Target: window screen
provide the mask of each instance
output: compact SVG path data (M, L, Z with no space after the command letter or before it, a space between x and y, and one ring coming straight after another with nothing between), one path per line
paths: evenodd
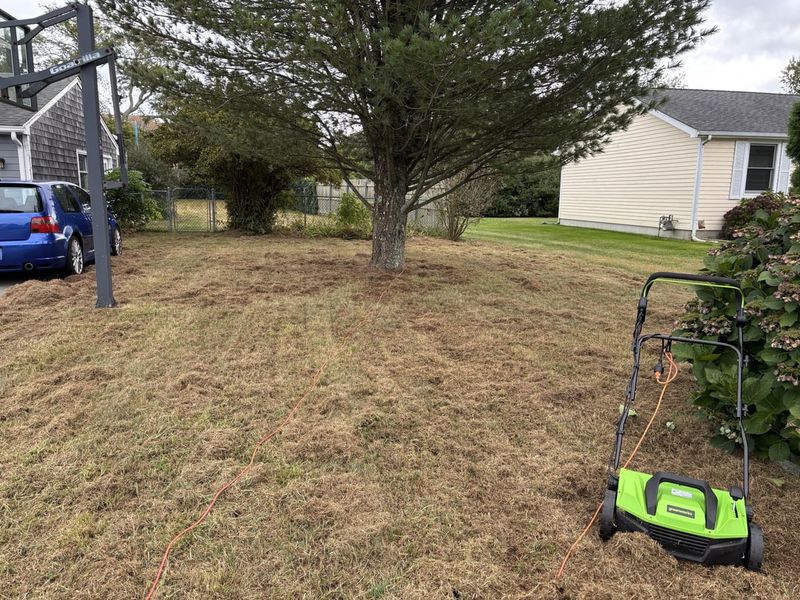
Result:
M762 192L772 187L776 151L776 145L768 145L750 144L750 150L745 188L745 192Z

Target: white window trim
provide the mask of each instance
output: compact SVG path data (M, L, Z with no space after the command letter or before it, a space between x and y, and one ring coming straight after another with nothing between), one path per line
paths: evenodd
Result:
M749 169L750 151L752 145L758 145L773 146L775 149L773 160L772 172L770 182L768 189L774 190L776 186L781 157L782 148L782 144L774 141L746 140L745 161L742 176L741 191L740 198L753 198L758 196L767 190L755 191L746 191L747 173Z
M81 173L86 173L88 178L88 171L81 171L80 166L80 156L87 157L87 151L83 149L76 149L76 163L78 174L78 186L81 187ZM104 173L105 173L106 159L112 165L110 170L114 168L114 163L112 154L103 153L102 157L103 159L103 163ZM88 164L87 167L88 170Z

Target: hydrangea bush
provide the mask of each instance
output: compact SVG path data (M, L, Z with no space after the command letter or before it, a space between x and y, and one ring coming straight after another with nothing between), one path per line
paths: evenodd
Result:
M705 259L705 271L709 274L734 278L740 281L746 296L745 309L748 321L744 331L745 350L748 360L743 383L743 399L746 406L745 426L755 455L777 461L800 458L800 199L774 195L780 202L779 208L769 211L757 208L748 223L733 232L733 239L711 250ZM692 363L699 386L692 400L707 416L719 423L711 444L731 451L741 442L735 420L736 361L733 352L686 344L676 347L676 355ZM737 343L735 316L737 305L730 290L697 287L696 298L687 304L685 314L677 324L676 334Z

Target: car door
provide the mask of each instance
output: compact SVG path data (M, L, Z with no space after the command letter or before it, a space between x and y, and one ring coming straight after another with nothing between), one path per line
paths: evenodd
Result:
M68 187L70 191L76 199L86 221L89 235L92 241L91 248L92 254L94 251L93 216L91 210L91 204L90 195L83 189L77 186L69 185Z
M87 218L76 196L72 193L67 184L55 184L51 186L52 192L62 211L64 222L62 225L62 231L69 227L79 233L83 241L83 249L86 256L90 255L93 249L93 240L91 227L91 223Z

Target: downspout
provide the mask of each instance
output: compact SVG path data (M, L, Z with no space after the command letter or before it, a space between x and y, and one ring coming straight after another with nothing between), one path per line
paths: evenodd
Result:
M23 143L18 137L17 132L11 132L11 137L12 141L16 144L18 148L18 152L20 169L20 180L27 180L31 178L27 172L27 164L24 158L25 154Z
M699 203L699 199L702 177L704 154L704 146L713 138L709 133L704 140L698 135L698 142L695 179L691 215L691 221L692 227L690 237L692 241L706 243L709 241L697 237L697 220Z

